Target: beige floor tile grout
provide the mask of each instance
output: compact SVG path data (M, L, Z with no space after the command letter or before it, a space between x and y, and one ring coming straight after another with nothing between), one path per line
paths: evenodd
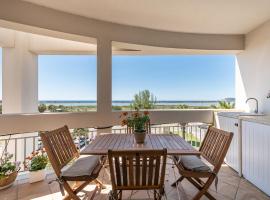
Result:
M235 195L234 200L236 200L237 194L238 193L241 181L241 179L244 177L240 177L238 184L237 191Z
M19 185L18 181L16 181L16 187L15 185L16 189L15 188L16 192L16 200L20 198L18 198L20 183Z

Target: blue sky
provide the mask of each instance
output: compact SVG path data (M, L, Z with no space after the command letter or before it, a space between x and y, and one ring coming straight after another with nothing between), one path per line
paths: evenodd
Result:
M191 56L113 56L112 96L113 100L129 100L133 98L134 94L141 90L148 89L156 96L158 100L213 100L222 99L228 97L234 97L235 88L234 71L235 56L231 55L193 55ZM97 86L96 71L96 56L61 56L43 55L39 57L39 100L96 100ZM0 67L2 68L2 56L0 56ZM0 93L2 98L2 87L0 87ZM0 47L0 55L2 51ZM2 69L0 75L2 76Z
M156 96L158 100L213 100L222 99L228 97L234 97L234 87L235 83L234 76L234 61L235 57L231 55L190 55L185 56L113 56L113 90L112 97L114 100L119 99L132 99L135 93L139 91L139 90L148 89Z
M39 78L39 100L96 100L97 87L96 68L96 56L90 56L78 55L74 56L70 55L61 56L49 55L43 55L38 57L39 70L38 74Z
M112 100L129 100L133 98L134 94L141 90L148 89L156 96L158 100L212 100L221 99L227 97L234 97L234 56L214 55L201 55L197 56L113 56ZM96 100L96 56L39 56L39 100Z

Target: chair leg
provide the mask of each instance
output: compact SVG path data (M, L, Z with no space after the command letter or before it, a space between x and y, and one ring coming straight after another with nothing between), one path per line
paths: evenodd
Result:
M163 188L159 190L160 195L164 195L165 193L165 191L164 186Z
M99 188L97 187L99 186L96 186L90 198L89 199L89 200L93 200Z
M72 189L68 183L67 182L63 182L63 186L68 194L67 195L67 196L63 198L66 199L80 200L80 199Z
M172 187L176 187L177 183L182 181L185 177L184 176L180 176L175 182L171 184Z
M100 189L106 189L106 187L99 179L95 179L94 182L102 188Z
M112 189L109 193L109 200L118 200L118 198L117 191L113 190Z
M165 195L166 198L165 189L163 188L159 190L158 196L158 200L161 200L163 198L161 197Z
M197 178L194 179L201 185L205 184L204 183L201 179Z
M157 192L158 191L154 190L154 200L161 200L162 196L162 192L161 191Z
M63 198L66 200L71 199L76 200L80 200L80 199L76 194L79 192L88 185L91 181L85 181L85 182L78 186L78 184L76 181L76 186L77 187L73 188L66 182L63 182L63 186L68 194ZM98 187L96 185L95 191L94 189L92 196L91 194L90 200L94 198L96 194Z
M208 187L207 185L203 187L202 190L201 190L197 193L193 199L196 200L202 199L200 198L204 195L206 195L209 199L213 200L216 200L211 194L207 192L208 188L210 185Z
M67 196L63 197L63 200L72 200L72 199L69 195L65 195Z
M120 190L119 195L119 200L122 200L122 190Z
M208 189L211 185L214 179L213 177L210 177L203 186L200 185L191 178L189 177L187 177L188 181L194 185L199 191L195 196L193 199L194 200L199 200L203 195L207 196L210 200L216 200L208 191Z
M73 190L75 194L76 194L88 185L91 181L86 181L74 189L73 187Z

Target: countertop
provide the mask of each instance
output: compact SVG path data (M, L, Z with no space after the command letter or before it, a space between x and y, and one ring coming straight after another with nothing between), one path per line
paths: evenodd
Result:
M238 114L241 112L218 112L217 115L231 118L239 119L240 115Z
M270 125L270 115L245 115L245 113L235 112L220 112L216 113L220 116L222 116L236 119L240 119L244 121L246 121L258 123L268 125Z
M263 116L240 116L239 118L243 120L244 121L246 121L258 123L268 125L270 125L270 117L269 115L265 115Z

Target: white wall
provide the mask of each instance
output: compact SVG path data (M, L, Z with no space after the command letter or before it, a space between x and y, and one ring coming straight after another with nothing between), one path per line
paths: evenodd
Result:
M91 38L98 38L98 44L97 66L98 70L98 95L97 93L98 107L97 112L91 113L30 114L24 114L18 115L14 114L0 115L0 133L11 132L26 132L51 129L66 124L71 128L80 127L90 127L103 125L110 125L119 122L119 112L111 112L111 41L125 42L135 44L173 48L191 49L220 52L225 52L233 50L244 50L244 35L226 35L204 34L181 33L166 31L161 31L144 28L123 25L91 19L58 11L51 9L35 5L22 1L10 1L6 0L1 2L0 11L0 25L4 27L11 28L32 33L38 33L62 38L63 33L68 34L73 41L82 40L86 42ZM153 123L180 122L199 121L209 123L213 121L213 111L209 110L194 110L192 111L155 111L151 112L151 119ZM30 45L36 52L39 45ZM21 74L27 81L25 74ZM32 94L33 99L38 99ZM29 80L35 81L34 78ZM46 51L42 48L42 52ZM33 87L30 91L34 91ZM21 62L22 66L25 63ZM14 12L16 10L20 12ZM75 35L79 37L73 37ZM5 91L11 91L10 89Z
M38 104L38 62L37 55L30 52L28 48L29 42L29 34L20 32L16 32L14 35L14 47L3 47L3 52L2 81L3 89L2 102L3 108L2 112L5 114L10 113L30 113L37 112Z
M195 33L182 33L178 32L164 31L125 25L97 20L84 17L63 12L29 3L24 1L18 1L2 0L0 8L0 22L1 26L18 30L30 32L34 32L38 31L40 33L45 34L46 30L51 30L59 32L77 35L85 37L100 38L105 38L109 40L137 44L173 48L191 49L210 50L244 50L244 35L203 34ZM15 12L16 9L19 12Z
M266 98L267 94L270 90L270 21L269 21L259 27L246 35L245 46L246 44L246 50L238 54L237 57L238 66L236 66L236 97L237 101L236 104L237 108L245 108L245 102L246 98L251 97L256 97L259 101L259 112L262 112L270 114L270 99ZM254 103L250 102L249 107L252 110L254 107Z
M31 132L47 130L51 130L67 124L71 128L77 128L103 126L115 125L119 124L119 118L121 112L114 111L116 112L110 112L105 115L101 112L92 112L70 113L46 113L38 114L40 113L24 114L6 114L0 115L0 136L8 133L27 133ZM214 110L198 110L192 109L194 110L160 110L150 111L151 123L156 124L166 123L189 122L199 122L212 123Z

